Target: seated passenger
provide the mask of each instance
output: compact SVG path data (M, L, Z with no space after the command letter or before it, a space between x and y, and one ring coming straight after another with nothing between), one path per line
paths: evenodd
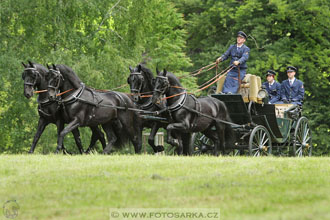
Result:
M269 97L269 104L276 104L280 103L281 95L281 84L275 81L274 76L275 78L276 72L272 70L268 70L266 74L266 76L267 82L265 82L263 83L263 87L267 90Z
M304 87L302 81L299 80L295 78L295 75L297 70L296 68L292 66L287 66L287 71L288 79L283 81L281 85L281 98L283 103L289 103L293 104L302 105L303 100L304 96Z

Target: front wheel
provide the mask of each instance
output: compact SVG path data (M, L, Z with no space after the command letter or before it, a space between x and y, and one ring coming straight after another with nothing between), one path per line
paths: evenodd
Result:
M311 156L312 154L312 141L310 128L308 123L308 119L305 117L300 117L298 121L295 130L294 134L293 147L292 151L294 156L302 157L305 156Z
M270 156L272 153L272 144L270 135L266 128L264 126L258 125L252 131L249 140L249 152L250 156L255 156L253 157L262 156Z

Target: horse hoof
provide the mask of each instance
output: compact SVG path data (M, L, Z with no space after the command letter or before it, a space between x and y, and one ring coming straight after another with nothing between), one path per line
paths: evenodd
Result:
M29 151L28 154L33 154L34 152L33 151Z
M162 145L158 145L157 148L157 152L163 152L165 150L163 146Z

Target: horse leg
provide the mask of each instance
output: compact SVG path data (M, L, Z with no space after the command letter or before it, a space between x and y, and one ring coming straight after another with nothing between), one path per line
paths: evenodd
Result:
M36 145L39 140L41 135L43 132L45 128L49 123L49 122L45 121L47 120L42 117L39 117L38 125L36 134L35 135L30 149L28 153L32 154L34 152Z
M216 156L220 155L219 154L219 140L218 136L217 131L215 131L210 128L206 129L206 130L202 132L205 136L212 140L214 144L213 154Z
M84 150L83 152L83 148L80 137L80 133L78 129L78 128L74 129L72 131L73 137L74 135L75 142L77 146L80 153L81 154L83 154Z
M134 146L135 153L137 154L141 153L142 145L142 126L137 126L133 129L132 130L134 131L130 131L133 133L131 133L132 139L131 139Z
M222 155L225 155L225 127L224 125L220 123L216 123L216 128L218 139L219 148L222 150Z
M58 152L62 149L64 138L64 136L70 132L78 127L79 127L79 123L77 118L76 118L68 124L60 133L58 136L58 145L56 150L55 153L60 153ZM64 147L63 148L64 150Z
M63 120L59 119L55 122L55 123L57 127L57 133L58 139L59 141L59 137L61 132L64 128L64 124ZM65 148L63 143L62 145L62 149L64 154L70 154Z
M164 147L162 146L155 146L154 140L155 142L155 136L159 128L160 128L159 123L154 122L149 136L148 138L148 142L151 147L153 148L155 154L156 153L164 151Z
M106 134L108 140L108 144L106 146L103 151L103 154L109 154L112 148L112 145L116 142L117 138L117 136L116 136L114 131L111 125L111 124L107 123L109 124L103 124L102 126Z
M97 127L99 126L93 126L89 128L92 130L92 135L90 144L88 148L85 152L85 153L89 153L96 143L99 139L102 145L103 150L105 149L106 145L103 132Z
M189 150L191 142L191 133L185 133L180 136L182 136L183 150L183 155L188 155L192 153Z

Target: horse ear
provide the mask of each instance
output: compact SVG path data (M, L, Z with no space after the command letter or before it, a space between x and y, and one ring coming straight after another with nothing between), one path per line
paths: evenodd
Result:
M166 76L167 72L165 68L163 71L163 76Z
M55 64L52 64L54 70L56 70L56 68Z
M160 72L159 73L158 67L156 67L156 72L158 76Z
M33 67L34 67L33 63L29 60L28 62L32 68Z
M27 65L25 64L23 63L25 62L21 62L24 68L27 68Z
M141 72L141 65L139 63L138 68L138 72Z
M50 65L49 67L48 62L46 65L49 70L50 70Z
M130 65L129 68L129 69L132 74L134 70L133 69Z

